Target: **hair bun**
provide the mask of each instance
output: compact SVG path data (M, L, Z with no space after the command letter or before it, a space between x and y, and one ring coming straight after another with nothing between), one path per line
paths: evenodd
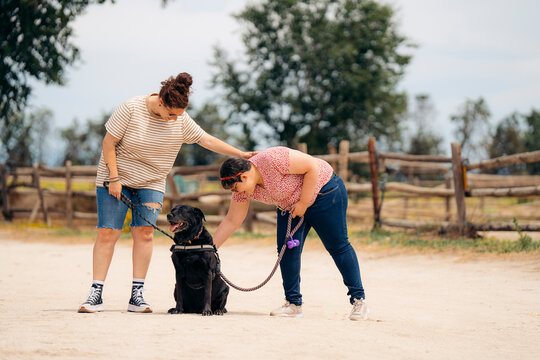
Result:
M193 82L192 79L191 75L188 73L184 72L179 74L178 74L175 80L178 85L183 85L188 89L190 88Z
M187 108L189 101L189 95L192 93L190 88L193 82L191 75L185 72L178 74L175 78L171 76L165 81L161 82L162 87L160 91L159 96L163 101L166 106L172 108L179 108L183 109Z

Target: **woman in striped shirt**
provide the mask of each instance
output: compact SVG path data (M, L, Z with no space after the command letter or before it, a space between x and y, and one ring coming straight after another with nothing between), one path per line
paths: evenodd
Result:
M182 145L196 143L211 151L226 155L248 158L253 154L241 151L208 134L193 121L186 111L188 104L192 79L188 73L181 73L162 82L161 92L133 98L125 102L118 107L105 125L107 132L103 141L103 151L99 162L96 180L98 217L98 233L93 252L93 281L88 298L79 308L79 312L94 312L103 310L102 294L103 286L113 254L115 245L120 236L128 207L120 201L121 192L129 198L139 213L155 224L162 205L166 179ZM133 212L131 226L133 241L133 279L132 294L128 306L128 311L137 312L152 312L151 307L145 301L142 294L143 287L152 254L153 236L153 228L143 219ZM108 189L103 187L106 180L110 183Z

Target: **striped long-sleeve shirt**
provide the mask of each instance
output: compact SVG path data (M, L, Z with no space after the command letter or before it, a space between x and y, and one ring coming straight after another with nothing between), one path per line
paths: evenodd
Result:
M105 124L107 132L114 137L120 140L116 146L116 158L118 171L122 184L129 187L150 189L165 192L165 180L173 165L182 144L198 143L205 133L189 116L186 111L175 120L165 120L152 116L147 109L145 96L140 96L129 100L120 105ZM103 186L103 182L110 177L102 154L99 162L96 180L96 186Z

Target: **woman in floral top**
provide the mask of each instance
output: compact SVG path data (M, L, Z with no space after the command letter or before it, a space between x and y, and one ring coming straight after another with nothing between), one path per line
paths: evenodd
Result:
M279 252L286 239L289 214L293 217L291 228L293 230L303 216L304 220L294 236L300 242L299 246L286 250L280 264L286 301L283 306L271 312L271 316L302 317L302 296L300 292L300 280L301 254L306 237L310 229L314 228L342 275L353 308L349 317L352 320L367 319L369 310L366 303L356 254L348 239L346 219L346 212L348 201L346 190L340 177L334 173L330 165L324 161L298 151L283 147L273 147L259 153L248 160L237 158L229 159L223 163L220 170L222 188L230 189L233 193L229 210L225 219L219 226L214 236L214 242L219 247L243 223L248 211L250 199L278 206L277 215L277 244Z

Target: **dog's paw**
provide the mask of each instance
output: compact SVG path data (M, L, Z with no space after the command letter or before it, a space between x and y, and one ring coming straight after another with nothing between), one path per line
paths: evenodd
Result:
M203 310L202 315L203 316L210 316L212 315L212 311L210 310Z
M174 307L168 310L169 315L170 314L181 314L182 312L182 311Z
M224 310L223 312L224 309L217 309L212 313L215 315L222 315L224 314Z

